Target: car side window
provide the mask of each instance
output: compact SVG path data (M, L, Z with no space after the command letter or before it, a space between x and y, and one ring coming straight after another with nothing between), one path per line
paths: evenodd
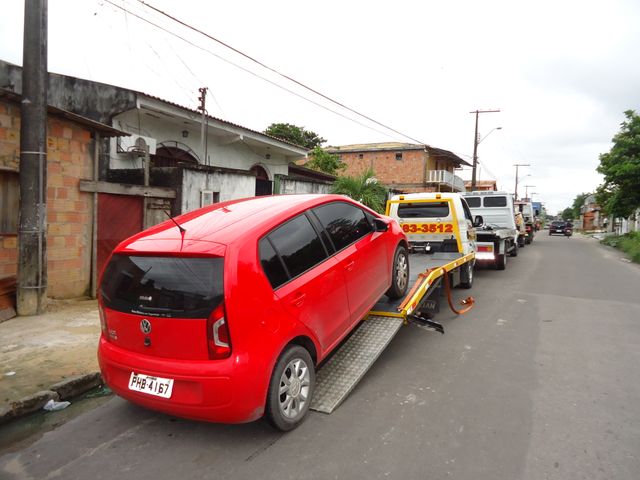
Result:
M369 233L373 231L373 229L363 210L353 205L342 202L334 202L312 209L329 235L337 251L341 250Z
M327 258L327 254L318 235L305 214L301 214L271 232L267 237L272 247L282 260L290 278L296 277ZM268 259L268 249L265 245L264 255ZM263 252L261 249L260 253L262 261ZM270 281L279 285L269 277ZM265 268L265 273L269 274Z
M268 238L262 238L259 243L259 249L260 261L264 271L272 286L275 289L289 280L289 276L284 265L271 244Z

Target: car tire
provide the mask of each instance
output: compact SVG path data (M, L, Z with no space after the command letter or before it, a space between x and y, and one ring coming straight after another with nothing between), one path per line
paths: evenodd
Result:
M496 270L505 270L506 268L507 259L507 255L505 254L499 254L496 259L495 266Z
M395 251L392 272L392 281L391 285L385 294L389 299L394 300L402 297L405 295L408 288L409 278L409 262L407 248L399 244Z
M268 392L265 414L269 422L276 428L282 431L289 431L297 427L304 419L309 409L315 387L315 368L310 354L304 347L297 345L289 345L280 356L273 371Z
M468 289L472 288L473 283L473 279L474 273L473 274L474 266L472 262L466 262L465 266L461 267L460 278L460 283L459 285L461 288Z
M510 256L515 257L519 256L518 255L518 247L517 243L514 242L513 245L513 247L511 251Z

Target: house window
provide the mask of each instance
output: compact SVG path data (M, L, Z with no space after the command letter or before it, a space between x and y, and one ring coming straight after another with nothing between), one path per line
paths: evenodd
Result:
M403 160L402 159L402 155L403 156L401 152L399 152L395 154L395 159L399 161Z
M19 194L19 173L10 171L0 171L0 235L5 234L17 234L18 230Z
M363 153L360 153L358 156L359 159L363 159L363 155L364 157Z
M201 202L200 206L202 207L213 204L219 202L219 192L216 192L208 190L202 190L201 193Z

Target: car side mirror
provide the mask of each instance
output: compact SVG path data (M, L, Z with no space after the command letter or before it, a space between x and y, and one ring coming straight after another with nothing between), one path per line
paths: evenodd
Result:
M473 226L476 227L483 225L484 221L482 216L480 215L478 215L474 217Z
M389 226L387 222L380 218L374 218L374 228L376 232L385 232L388 230Z

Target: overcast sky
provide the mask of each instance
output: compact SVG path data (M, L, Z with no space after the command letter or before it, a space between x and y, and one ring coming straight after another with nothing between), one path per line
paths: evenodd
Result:
M615 1L563 0L524 2L516 0L402 1L243 1L147 0L151 4L335 100L421 142L452 151L469 161L473 152L474 116L468 112L477 109L501 109L480 116L479 179L496 178L499 188L514 192L515 162L532 164L520 169L519 195L523 196L526 184L553 214L569 205L578 193L594 190L602 179L595 171L599 154L608 151L627 109L640 110L640 4L637 0ZM195 109L200 85L209 87L209 114L260 131L273 122L288 122L307 127L329 140L326 145L409 140L343 109L266 70L218 44L175 23L134 0L111 0L117 4L196 45L196 47L101 0L49 0L49 71L137 89ZM22 65L23 1L3 2L0 20L0 59ZM467 180L472 176L469 169L458 174Z

